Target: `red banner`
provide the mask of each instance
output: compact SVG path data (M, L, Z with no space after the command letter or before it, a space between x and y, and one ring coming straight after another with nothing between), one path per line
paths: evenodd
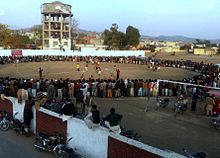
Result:
M14 56L22 56L22 50L11 50L11 55Z

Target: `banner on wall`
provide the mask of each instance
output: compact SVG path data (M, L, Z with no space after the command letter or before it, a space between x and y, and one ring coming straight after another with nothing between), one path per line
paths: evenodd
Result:
M22 50L11 50L11 56L22 56L23 52L22 54Z

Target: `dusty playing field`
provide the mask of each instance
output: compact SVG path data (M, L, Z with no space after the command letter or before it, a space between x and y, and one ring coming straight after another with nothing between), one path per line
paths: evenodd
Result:
M92 74L95 79L99 77L95 69L95 65L89 64L88 71L85 71L85 62L80 62L80 72L76 71L76 62L34 62L32 63L20 63L16 65L14 64L0 65L0 76L4 76L4 77L8 76L18 78L31 78L38 79L39 75L38 71L39 67L43 68L43 78L48 79L57 79L61 78L79 79L82 74L84 74L84 76L87 80ZM116 65L121 71L120 77L124 78L137 79L182 79L185 77L190 78L198 73L186 70L174 68L162 68L156 72L148 69L146 65L126 64L118 64ZM108 79L111 75L116 76L116 72L113 63L104 63L100 63L102 71L100 78Z

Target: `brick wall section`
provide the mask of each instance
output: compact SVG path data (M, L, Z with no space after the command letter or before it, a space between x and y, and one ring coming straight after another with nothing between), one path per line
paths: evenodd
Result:
M108 141L108 158L162 158L162 157L149 152L144 150L131 145L124 142L118 140L109 136Z
M11 102L12 101L6 100L8 99L2 100L0 98L0 111L4 111L8 113L10 115L8 116L13 116L13 106Z
M42 133L47 135L51 135L60 134L63 136L64 136L65 141L67 138L67 121L64 122L60 119L52 116L40 111L36 111L36 132Z

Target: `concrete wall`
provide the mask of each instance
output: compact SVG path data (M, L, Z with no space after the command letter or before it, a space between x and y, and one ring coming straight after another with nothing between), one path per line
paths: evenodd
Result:
M89 56L87 55L94 56L137 56L142 55L140 56L145 56L145 52L143 51L114 51L96 50L92 48L82 48L81 52L77 51L65 51L65 52L58 50L22 50L24 56L28 56L29 55L33 56L34 55L59 55L76 56ZM0 56L10 56L11 54L11 50L0 50Z
M68 124L67 128L68 138L73 138L70 142L71 147L75 148L78 152L86 157L91 158L107 158L108 146L108 137L109 133L107 129L101 127L94 130L89 129L84 122L85 121L75 118L74 118L67 120Z
M180 155L171 151L165 151L142 143L125 137L120 135L115 135L111 134L109 137L108 142L108 158L150 158L185 158L185 156Z
M67 122L62 120L62 119L59 115L59 114L53 112L43 108L40 108L40 110L36 112L36 132L42 133L48 135L53 135L60 134L64 137L65 141L67 137Z
M0 111L3 111L7 112L11 117L13 114L13 109L12 102L6 99L2 100L0 98Z

